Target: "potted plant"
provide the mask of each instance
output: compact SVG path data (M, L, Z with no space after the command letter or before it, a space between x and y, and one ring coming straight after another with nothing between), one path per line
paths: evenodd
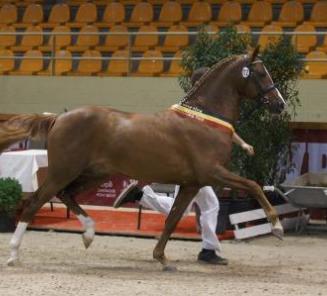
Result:
M0 179L0 232L10 232L14 231L15 227L15 215L18 203L21 199L22 195L22 187L16 179L8 178Z

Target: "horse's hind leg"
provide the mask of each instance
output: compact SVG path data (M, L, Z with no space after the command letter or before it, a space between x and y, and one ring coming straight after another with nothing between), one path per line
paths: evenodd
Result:
M82 236L85 248L89 247L93 241L95 233L95 222L88 215L80 206L75 200L74 197L79 193L92 188L96 187L100 185L108 178L108 174L102 175L82 175L69 184L66 188L59 193L58 196L67 207L69 209L76 215L85 230Z
M163 266L163 270L168 271L176 269L168 265L167 258L165 257L164 250L168 240L171 234L174 230L177 224L183 215L183 214L193 198L195 196L199 189L198 187L183 187L182 185L178 194L175 198L175 200L171 210L167 218L166 219L165 226L164 230L159 239L159 240L154 249L153 254L154 259L158 260Z
M82 235L83 241L85 248L89 247L93 241L95 233L95 222L88 215L79 205L75 200L73 196L65 192L63 193L62 193L58 196L61 200L67 207L69 209L76 215L82 225L84 229L84 233Z
M13 266L18 262L19 258L18 253L21 242L24 234L28 225L31 221L38 210L56 194L60 190L64 187L66 182L61 184L60 184L59 180L54 181L49 178L47 178L43 184L39 187L37 191L30 196L23 210L15 231L10 242L10 257L7 262L8 265Z
M260 186L255 182L251 180L241 177L229 171L223 167L219 165L214 172L213 176L210 176L210 181L212 181L212 186L218 183L222 183L235 189L243 190L253 195L258 201L262 207L265 212L268 219L272 224L272 233L280 239L282 239L283 233L283 228L280 222L276 211L273 206L269 202Z

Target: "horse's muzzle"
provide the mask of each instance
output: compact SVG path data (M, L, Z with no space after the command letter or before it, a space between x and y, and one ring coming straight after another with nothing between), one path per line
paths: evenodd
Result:
M275 113L279 114L284 110L285 106L284 102L283 102L280 100L279 100L275 102L274 101L273 108L272 112Z

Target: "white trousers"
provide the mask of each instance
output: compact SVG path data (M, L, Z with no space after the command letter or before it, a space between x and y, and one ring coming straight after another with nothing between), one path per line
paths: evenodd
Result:
M211 186L206 186L201 188L195 196L193 200L184 213L184 215L187 215L191 209L193 202L196 202L199 207L201 212L200 221L201 227L202 247L206 249L216 250L219 256L221 252L221 245L216 234L216 230L218 214L219 210L219 202L217 197ZM172 207L174 202L174 198L157 194L154 192L150 186L144 186L143 189L143 195L140 201L141 205L147 208L158 211L167 215L168 215ZM177 194L180 186L176 186L175 193L175 197Z

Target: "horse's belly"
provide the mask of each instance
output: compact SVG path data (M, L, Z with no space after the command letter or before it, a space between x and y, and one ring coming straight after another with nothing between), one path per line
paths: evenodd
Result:
M120 172L137 179L166 182L176 180L185 182L193 178L193 173L191 167L183 156L179 156L166 150L167 153L150 150L151 149L134 149L132 153L126 154L119 162L115 162L115 166Z
M183 181L193 179L193 173L190 164L187 159L185 153L178 148L179 146L174 139L167 136L163 137L157 136L151 136L151 134L143 137L139 135L136 137L132 136L127 139L121 138L118 145L113 144L111 151L111 161L114 166L119 172L138 179L153 181L169 182L174 180Z

